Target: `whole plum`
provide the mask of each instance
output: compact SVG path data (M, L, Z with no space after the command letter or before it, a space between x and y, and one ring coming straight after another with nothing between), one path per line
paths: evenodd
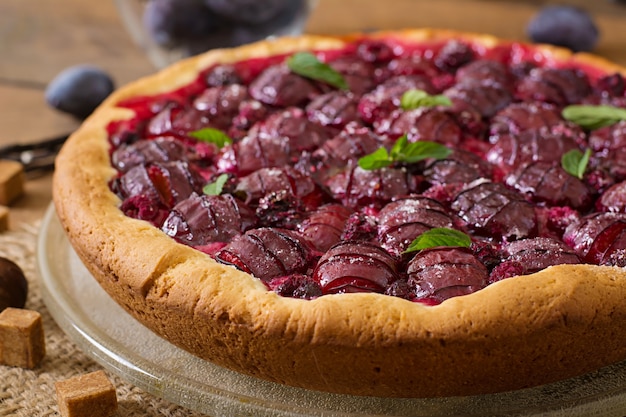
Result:
M205 4L215 13L232 21L253 24L257 24L267 22L278 14L292 2L289 0L204 0Z
M564 5L551 5L543 7L532 19L527 26L527 34L534 42L551 44L568 48L576 52L593 50L597 43L599 36L599 31L591 17L585 10L574 6Z
M102 69L91 65L76 65L67 68L60 72L48 85L45 92L45 99L50 105L60 111L68 113L80 119L83 119L90 115L95 109L115 88L114 83L110 75Z

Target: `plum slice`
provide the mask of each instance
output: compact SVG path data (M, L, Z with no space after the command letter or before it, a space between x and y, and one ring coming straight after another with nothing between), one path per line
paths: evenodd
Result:
M539 203L545 203L552 206L569 206L576 209L583 210L591 205L592 199L591 193L588 187L582 181L566 172L559 164L539 161L528 164L505 178L506 184L516 189L520 192L528 196L530 200Z
M291 196L303 202L305 209L311 210L317 208L325 200L326 196L324 192L315 182L311 177L305 175L291 167L285 167L283 168L262 168L254 172L239 179L235 188L234 193L244 199L246 203L253 207L257 207L261 199L269 196L273 194L285 193L287 196Z
M490 280L493 282L513 276L512 271L517 275L531 274L544 269L550 266L564 264L577 264L581 263L581 259L575 251L560 240L544 237L537 237L529 239L523 239L505 244L501 250L505 258L491 273Z
M528 202L520 195L501 184L483 180L478 180L470 184L457 195L451 206L459 215L476 233L496 239L512 240L535 236L537 232L537 218L533 205Z
M374 122L374 128L378 134L386 134L392 139L396 139L405 134L411 142L422 140L434 141L451 146L458 146L463 138L463 132L457 120L452 114L437 108L432 108L422 107L411 110L397 110L392 112L388 117L384 117Z
M380 247L372 243L357 241L343 241L332 247L321 257L313 273L313 278L320 283L324 294L335 293L362 292L384 292L387 286L398 279L396 262L393 257Z
M429 78L423 75L402 75L392 77L387 80L378 86L373 90L363 95L360 100L358 106L358 110L361 118L367 123L371 123L384 117L387 117L392 112L400 107L402 97L405 92L412 89L423 90L430 94L434 94L437 92Z
M566 228L563 238L564 242L573 248L585 262L597 264L607 264L612 265L623 260L623 256L626 251L626 214L620 213L592 213L581 218L576 222Z
M487 269L469 249L454 247L439 247L424 250L416 254L409 262L407 268L408 279L407 283L415 295L415 300L430 299L440 302L452 297L472 293L487 286L489 274Z
M266 104L279 107L283 107L296 106L307 102L320 92L311 81L294 73L284 64L278 64L269 67L262 72L249 86L249 93L255 99Z
M518 134L504 134L500 136L487 153L485 157L487 161L498 167L498 170L505 174L510 173L523 166L535 161L556 162L560 162L562 155L571 150L578 149L578 145L574 139L564 135L541 131L533 130L529 130Z
M515 96L523 101L539 101L546 102L562 106L569 104L580 102L592 92L588 78L582 70L566 68L545 68L541 67L532 69L528 75L519 82Z
M270 279L297 273L305 273L313 260L313 254L309 245L299 234L293 231L277 228L264 228L247 230L244 234L237 236L227 245L216 253L215 258L218 262L234 266L243 271L249 273L265 282L269 281Z
M235 159L235 167L240 175L245 175L261 168L268 167L279 167L295 164L303 151L312 150L318 147L329 138L328 133L320 126L308 120L305 115L303 109L291 108L278 113L272 114L264 121L256 123L250 130L247 136L235 144L228 152L234 152L233 156L226 155L226 159Z
M140 140L130 144L121 146L114 151L111 156L112 165L120 172L123 173L135 166L152 162L163 162L186 159L186 148L182 142L172 137L159 137L152 140Z
M328 204L320 207L306 217L298 227L298 231L320 252L325 252L331 247L340 241L346 222L352 213L352 210L340 204Z
M164 232L178 241L185 244L195 246L204 246L213 242L227 242L236 236L255 226L257 221L254 211L229 194L219 195L200 195L194 194L174 206L161 228Z
M407 170L400 168L384 168L373 170L365 170L357 166L348 169L335 175L328 180L326 184L334 198L349 207L356 208L360 206L374 205L379 207L399 196L408 195L416 189L416 180Z
M379 213L378 232L378 239L382 247L395 256L400 256L415 238L431 228L453 228L455 221L446 211L445 207L438 202L429 198L418 196L399 199L385 205Z

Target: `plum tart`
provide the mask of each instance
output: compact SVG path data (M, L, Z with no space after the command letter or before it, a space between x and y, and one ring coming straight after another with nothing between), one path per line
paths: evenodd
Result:
M102 287L134 317L168 341L204 359L245 374L288 385L343 394L394 397L464 396L520 389L572 377L626 359L626 109L624 70L595 56L571 53L563 49L501 40L489 36L433 30L412 30L340 37L307 36L266 41L232 49L215 50L187 60L117 90L73 134L58 156L53 187L55 207L72 246Z

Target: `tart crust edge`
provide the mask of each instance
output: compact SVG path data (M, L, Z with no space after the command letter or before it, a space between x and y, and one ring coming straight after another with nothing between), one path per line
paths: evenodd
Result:
M118 208L120 202L107 186L115 171L109 164L106 127L110 121L131 117L132 111L114 107L125 98L168 91L192 82L200 71L212 65L309 49L319 50L341 48L345 42L365 35L356 34L344 37L308 36L267 41L233 49L212 51L130 84L113 93L71 137L58 156L53 182L53 199L57 213L73 248L105 290L128 312L163 338L205 359L246 374L289 385L344 394L401 397L425 397L480 394L524 388L579 375L626 358L626 273L618 268L583 265L552 267L535 274L502 281L471 295L449 299L437 307L428 307L397 298L373 294L347 294L326 296L310 301L283 298L267 290L260 281L229 266L220 265L200 252L177 243L150 224L126 217ZM503 41L491 36L428 29L376 33L367 37L394 37L411 41L462 39L492 47ZM572 54L567 50L546 46L532 46L560 61L567 60L611 71L625 70L592 54Z

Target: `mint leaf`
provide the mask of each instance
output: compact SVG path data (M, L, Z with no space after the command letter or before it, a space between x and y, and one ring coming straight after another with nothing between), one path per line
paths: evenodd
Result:
M445 106L451 106L452 104L451 100L446 95L430 95L425 91L416 89L412 89L405 92L401 98L401 103L400 105L403 110L409 110L422 107Z
M567 152L562 156L561 161L561 165L566 172L580 179L582 179L586 170L591 154L591 149L586 149L584 153L579 150L575 149Z
M358 160L358 164L362 169L369 170L373 170L393 165L394 162L409 163L414 163L428 158L441 159L446 159L453 151L440 143L429 141L408 142L407 135L402 135L394 144L389 153L386 148L382 147Z
M422 160L431 158L436 159L444 159L452 153L451 149L439 143L430 141L416 141L418 142L408 143L403 151L402 162L410 163L414 163Z
M224 146L233 142L233 140L221 130L213 128L204 128L194 131L188 133L188 135L198 140L203 142L215 144L218 148L222 148Z
M393 161L386 148L382 147L371 153L362 157L358 160L358 164L362 169L367 170L373 170L389 166L393 164Z
M224 185L225 185L229 178L227 174L222 174L212 183L206 184L203 188L203 193L206 195L219 195L222 193Z
M588 130L593 130L614 124L622 120L626 120L626 109L605 105L571 105L564 108L562 112L562 117Z
M403 253L408 253L435 247L470 247L471 243L471 238L466 234L458 230L447 228L433 228L419 235L409 246Z
M327 64L320 61L316 56L309 52L300 52L294 54L287 59L287 65L291 71L304 77L323 82L330 85L343 90L347 90L349 87L343 76L337 71Z

